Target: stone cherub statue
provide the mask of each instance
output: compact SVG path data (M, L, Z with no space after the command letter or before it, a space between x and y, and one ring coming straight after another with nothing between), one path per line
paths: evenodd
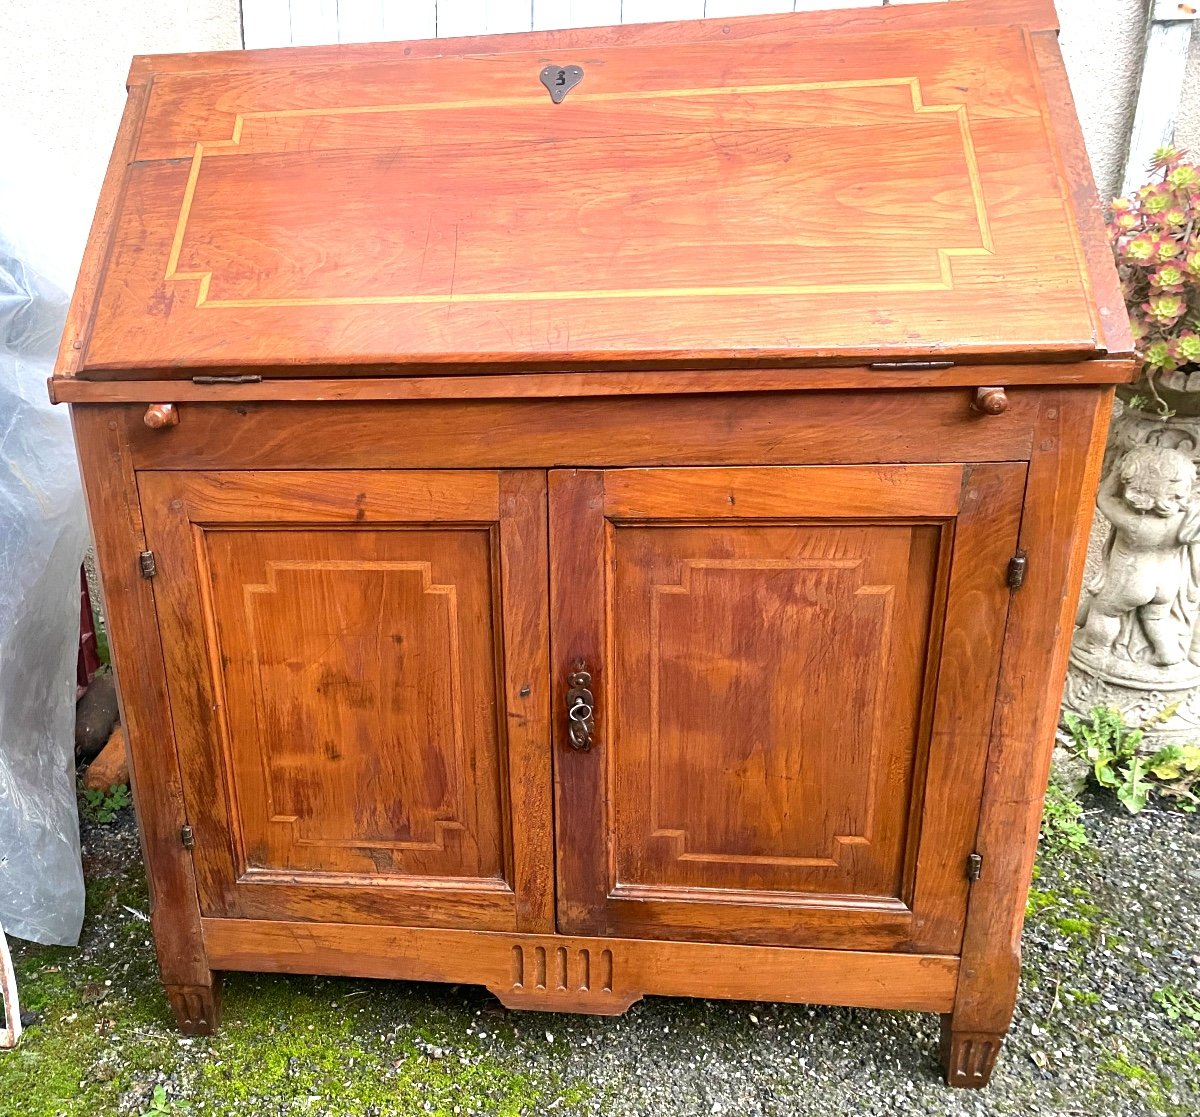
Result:
M1178 450L1156 445L1138 445L1123 454L1104 480L1096 504L1111 525L1098 573L1087 585L1080 604L1072 658L1102 678L1143 688L1162 684L1165 669L1189 659L1200 664L1200 649L1192 646L1200 604L1200 507L1193 495L1198 473L1192 459Z

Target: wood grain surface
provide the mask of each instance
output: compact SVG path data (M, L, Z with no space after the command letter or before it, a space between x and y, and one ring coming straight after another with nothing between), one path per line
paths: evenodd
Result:
M103 593L104 611L121 703L121 721L128 742L131 781L137 809L138 826L150 889L151 917L161 976L165 984L189 988L200 1001L209 1003L209 1020L215 1019L219 995L200 932L196 877L192 857L179 838L188 820L174 723L166 692L164 655L151 582L139 575L138 556L147 546L134 468L117 409L88 407L72 409L72 418Z
M160 430L146 428L141 407L102 408L128 425L127 435L138 469L306 469L318 461L327 469L414 468L551 468L557 466L828 464L864 462L995 461L1027 460L1031 450L1032 424L1043 388L1009 391L1009 409L1001 416L984 416L972 410L973 393L965 389L921 392L733 394L602 398L598 399L428 400L383 403L360 402L216 403L180 405L180 424Z
M952 1021L948 1025L952 1047L955 1033L991 1036L997 1047L1011 1020L1020 972L1020 939L1036 846L1078 596L1112 400L1110 389L1044 395L1020 533L1021 546L1032 558L1025 586L1013 598L997 695L977 845L984 860L980 879L972 891L962 950L963 962Z
M1092 361L1057 364L954 365L931 368L839 366L784 369L720 369L664 371L646 370L603 372L530 371L449 377L421 376L325 379L250 378L243 381L196 382L192 380L129 379L120 381L93 381L80 378L50 379L50 389L53 402L140 403L293 400L329 401L432 399L488 399L594 397L633 395L689 395L718 392L770 392L826 390L834 388L879 390L941 388L954 386L1125 383L1133 377L1136 365L1130 360Z
M210 915L268 916L548 930L551 890L549 811L550 774L545 735L545 582L522 573L544 567L544 479L492 472L193 474L144 472L138 485L157 568L155 586L192 826L201 910Z
M942 1012L942 1065L952 1085L986 1084L1012 1014L1019 971L1019 937L1111 389L1132 373L1129 333L1056 43L1051 0L949 3L444 41L138 59L50 393L71 403L121 688L162 979L181 1028L199 1034L217 1026L221 968L482 983L509 1007L617 1014L648 993L813 1002ZM592 747L572 748L566 711L590 673ZM557 105L536 77L544 65L582 65L585 78ZM1024 587L1010 586L1009 563L1020 547L1028 559ZM980 388L1006 405L980 412Z
M222 968L485 984L507 1005L550 1011L613 1013L625 1009L644 994L819 1003L942 1011L951 1003L958 963L954 957L662 942L632 939L523 935L262 920L205 919L205 945Z
M1056 31L1060 25L1053 0L1006 0L1002 5L990 0L937 0L925 4L814 11L798 14L753 15L735 18L620 24L515 34L466 36L457 38L316 47L306 48L304 56L318 62L348 62L355 65L380 59L471 56L482 50L497 53L602 46L667 45L692 42L773 39L801 30L810 35L849 31L864 34L897 29L940 31L953 27L1026 26L1035 31ZM144 82L156 73L239 70L249 62L257 69L287 68L298 55L295 50L272 50L136 55L130 70L129 84Z
M253 366L269 377L319 367L334 376L402 368L458 373L539 363L818 364L832 359L931 356L1096 356L1106 350L1091 272L1112 268L1079 241L1057 133L1028 31L982 23L929 36L915 7L911 27L897 14L869 34L852 20L834 29L813 14L779 18L770 34L681 41L669 52L634 41L592 49L585 80L558 106L536 79L544 55L496 40L469 63L395 50L348 63L292 51L287 66L164 70L149 82L110 235L91 255L103 272L85 346L60 368L102 378ZM845 175L848 148L858 171Z
M1016 464L769 469L557 471L550 473L552 614L554 631L559 928L569 933L942 951L958 949L966 900L965 862L973 841L1008 594L1004 573L1015 548L1025 469ZM586 754L572 751L565 737L565 679L576 656L592 670L597 706L595 744Z

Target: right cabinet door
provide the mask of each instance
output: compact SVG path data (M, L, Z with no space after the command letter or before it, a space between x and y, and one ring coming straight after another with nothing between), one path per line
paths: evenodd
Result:
M558 924L563 933L954 953L958 950L1009 597L1006 570L1016 550L1025 474L1023 463L778 468L705 468L553 471L550 483ZM570 733L571 673L588 673L595 714L584 732Z

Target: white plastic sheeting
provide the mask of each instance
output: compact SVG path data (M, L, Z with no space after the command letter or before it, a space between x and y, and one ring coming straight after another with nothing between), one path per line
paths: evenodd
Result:
M89 536L66 407L51 407L46 387L66 312L66 295L22 262L16 247L0 229L0 922L10 935L43 943L76 944L83 917L84 897L75 788L73 741L79 618L78 572Z

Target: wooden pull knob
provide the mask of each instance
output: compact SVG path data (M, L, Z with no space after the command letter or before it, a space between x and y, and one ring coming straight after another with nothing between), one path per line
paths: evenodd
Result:
M144 422L149 428L156 429L178 425L179 421L179 415L176 405L171 403L151 404L147 409L144 416Z
M978 387L975 393L972 409L980 413L988 415L1002 415L1009 407L1005 389L1001 387Z

